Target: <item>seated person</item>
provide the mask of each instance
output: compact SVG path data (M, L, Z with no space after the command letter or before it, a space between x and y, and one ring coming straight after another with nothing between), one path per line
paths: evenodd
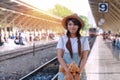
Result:
M17 35L14 41L16 43L14 44L19 44L19 39Z

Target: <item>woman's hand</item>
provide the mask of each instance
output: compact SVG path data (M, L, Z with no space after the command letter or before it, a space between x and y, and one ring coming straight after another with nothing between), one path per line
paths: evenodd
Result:
M80 80L80 75L81 74L77 73L74 78L76 79L74 80Z

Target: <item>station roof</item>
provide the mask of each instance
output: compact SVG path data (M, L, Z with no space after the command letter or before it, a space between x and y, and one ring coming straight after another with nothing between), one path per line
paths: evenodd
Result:
M4 24L8 24L4 26L10 27L9 26L14 23L14 25L19 25L17 26L21 25L25 26L32 22L33 24L29 25L29 27L32 27L33 25L38 26L34 24L36 24L41 25L45 24L46 26L46 24L50 25L48 24L55 25L61 25L61 18L53 15L51 14L49 14L45 12L30 5L20 1L21 0L0 0L0 27L1 25L3 26Z
M92 11L93 15L95 19L95 21L98 27L100 27L104 30L106 31L111 30L111 31L117 33L115 32L120 32L120 0L88 0Z

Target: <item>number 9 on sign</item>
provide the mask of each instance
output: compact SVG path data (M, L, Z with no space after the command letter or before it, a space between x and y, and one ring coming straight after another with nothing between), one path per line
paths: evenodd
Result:
M98 7L99 9L100 14L101 13L105 13L108 12L108 3L99 3Z

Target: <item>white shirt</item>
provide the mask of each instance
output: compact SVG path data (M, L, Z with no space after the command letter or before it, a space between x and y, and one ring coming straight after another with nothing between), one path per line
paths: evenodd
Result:
M69 52L67 48L66 49L66 44L68 40L68 38L65 34L65 36L61 36L58 41L57 48L59 48L63 50L65 52ZM80 38L82 51L89 50L90 50L88 39L87 37L82 37ZM78 53L78 46L77 39L78 41L77 37L73 38L70 38L71 43L72 47L73 54L74 53Z

